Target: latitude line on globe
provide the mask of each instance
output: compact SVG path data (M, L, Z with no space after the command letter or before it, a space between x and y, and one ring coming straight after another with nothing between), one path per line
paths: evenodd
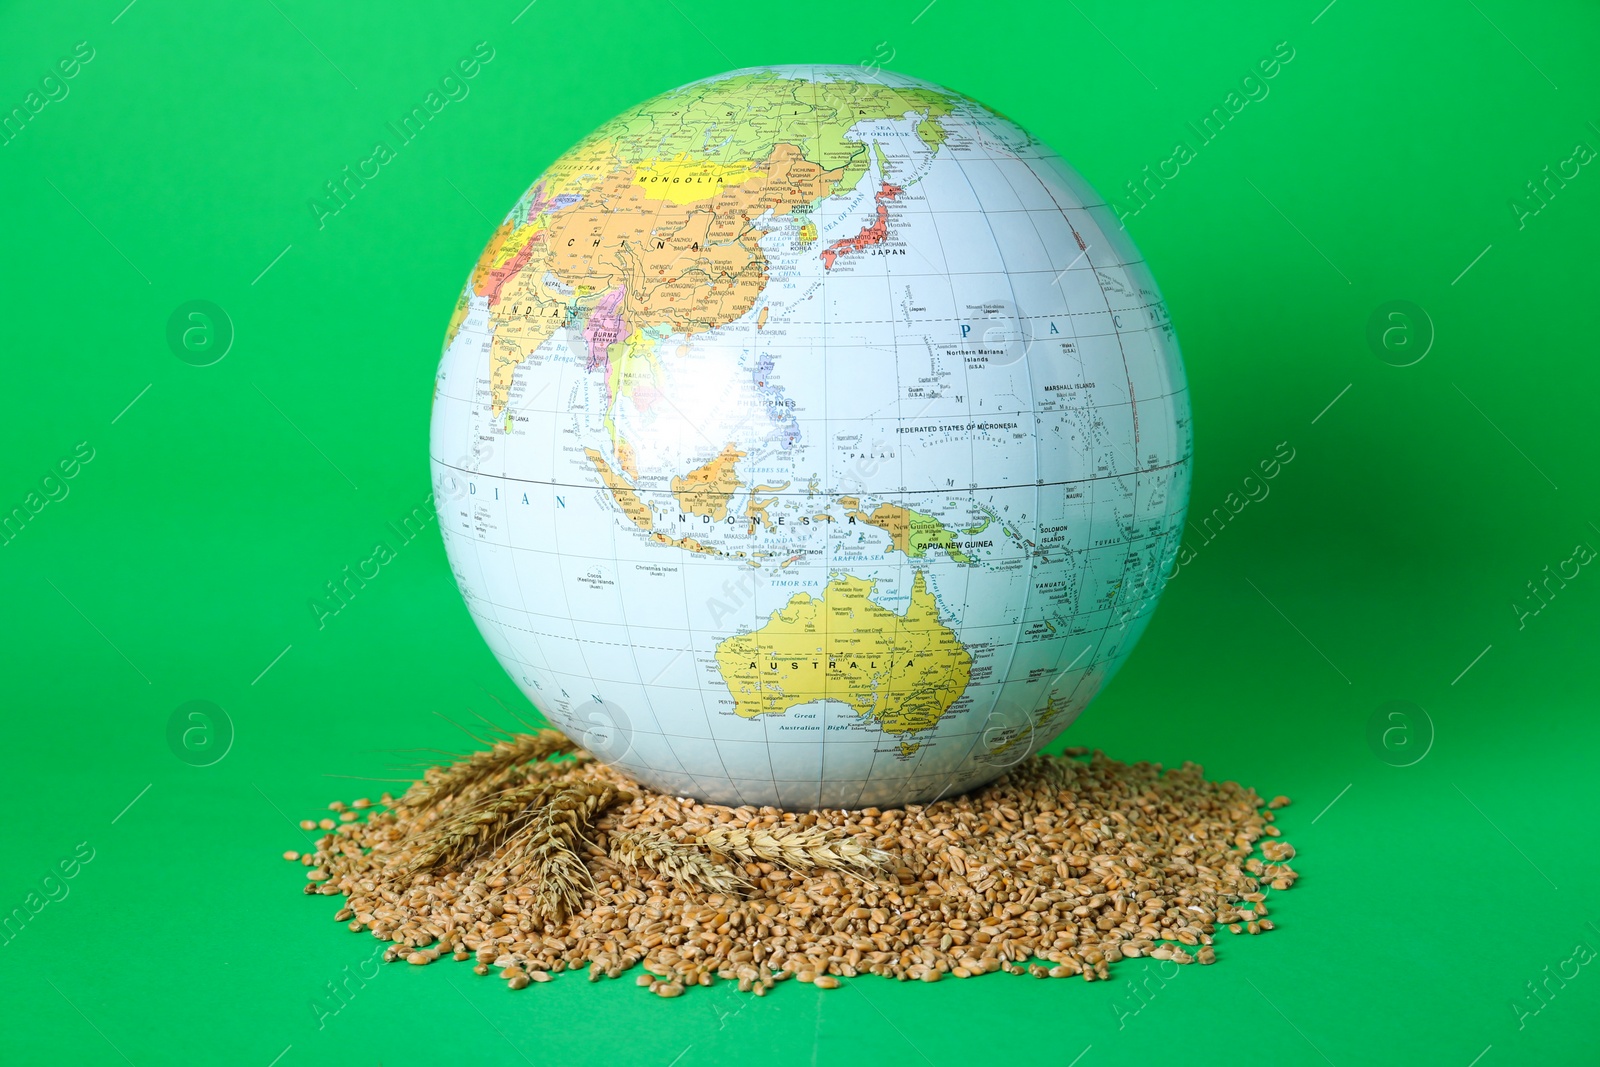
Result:
M1022 482L1014 484L970 487L964 493L973 493L1053 488L1118 480L1158 471L1177 469L1187 465L1188 457L1170 463L1140 468L1125 473L1047 482ZM439 466L477 477L490 478L522 484L579 490L602 489L600 485L589 483L572 483L518 478L508 475L495 475L460 467L434 459ZM951 488L939 488L898 490L892 493L875 495L950 494ZM814 495L804 492L782 491L770 495L803 499ZM666 491L665 487L659 489L636 487L636 491L647 492Z

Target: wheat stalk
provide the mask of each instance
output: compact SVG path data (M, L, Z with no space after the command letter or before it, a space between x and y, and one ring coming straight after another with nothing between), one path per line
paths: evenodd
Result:
M681 885L695 887L711 892L729 893L747 887L747 883L722 864L718 863L694 846L675 841L658 832L642 830L638 831L612 831L607 836L609 858L621 865L650 870Z
M451 796L461 796L478 787L491 783L509 771L525 763L576 750L577 744L558 730L542 729L532 733L518 733L445 768L432 768L400 798L397 804L419 813L438 805Z
M717 826L700 833L697 842L713 851L759 862L768 862L790 869L800 871L817 868L846 869L875 872L883 870L887 862L887 854L864 846L854 840L830 838L827 830L819 827L781 830L747 829Z

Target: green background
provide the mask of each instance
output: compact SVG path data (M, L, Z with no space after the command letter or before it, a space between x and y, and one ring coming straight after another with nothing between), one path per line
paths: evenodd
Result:
M0 111L9 112L82 40L95 55L0 153L6 384L0 429L0 511L11 512L83 441L94 456L0 551L9 796L0 913L20 906L82 841L94 856L0 951L0 1061L98 1063L626 1062L680 1067L757 1054L763 1063L987 1061L1000 1055L1061 1067L1152 1059L1209 1062L1506 1064L1595 1062L1600 965L1529 994L1583 943L1600 950L1593 767L1600 580L1582 569L1533 614L1527 587L1599 539L1594 318L1600 177L1589 164L1520 223L1510 201L1600 133L1593 5L1346 0L1243 6L918 0L811 8L702 2L323 5L281 0L220 5L106 2L9 6L0 16ZM279 852L308 842L292 822L375 786L329 775L401 775L422 748L470 745L444 720L526 706L470 624L431 527L320 630L307 603L428 496L427 411L442 331L465 274L501 214L557 154L604 119L658 91L730 68L781 62L874 62L966 91L1038 134L1115 197L1285 40L1295 59L1127 225L1162 284L1185 352L1197 427L1192 519L1211 513L1284 441L1296 458L1211 540L1191 529L1194 552L1119 679L1063 739L1130 760L1184 761L1296 801L1279 819L1305 877L1274 903L1272 936L1221 940L1218 967L1187 967L1138 1007L1125 982L1157 974L1151 961L1125 961L1103 985L1005 978L911 986L861 978L832 993L791 983L759 1001L722 986L666 1002L624 983L565 980L516 994L461 967L387 967L329 1017L311 1006L378 944L345 931ZM495 59L322 230L307 202L484 40ZM226 359L196 368L168 348L167 317L193 298L222 306L237 334ZM168 741L169 717L191 699L220 705L235 736L220 762L192 767ZM1367 340L1369 319L1389 300L1413 301L1412 339L1437 335L1421 362L1398 368Z

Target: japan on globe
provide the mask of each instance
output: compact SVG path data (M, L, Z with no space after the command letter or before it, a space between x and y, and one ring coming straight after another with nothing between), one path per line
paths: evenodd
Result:
M1155 282L1110 209L1063 159L1008 119L962 95L909 77L851 67L795 66L743 70L682 86L611 119L554 162L511 209L482 252L451 317L435 389L430 437L434 490L450 563L472 616L493 652L541 713L596 755L657 790L723 804L848 808L928 802L987 782L1065 730L1126 659L1154 608L1181 535L1190 477L1190 413L1176 340Z

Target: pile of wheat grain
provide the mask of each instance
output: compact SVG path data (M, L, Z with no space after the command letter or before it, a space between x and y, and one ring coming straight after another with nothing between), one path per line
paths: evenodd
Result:
M392 943L384 958L425 965L448 955L520 988L587 963L589 979L616 978L642 962L638 983L668 998L723 978L759 995L791 976L827 989L861 973L928 982L995 971L1103 981L1115 960L1141 956L1210 964L1217 927L1253 934L1272 929L1261 888L1288 889L1297 878L1272 820L1287 798L1266 801L1238 783L1207 781L1198 765L1125 764L1081 750L1026 759L998 781L970 795L894 810L783 812L775 808L726 807L658 794L594 760L555 730L516 735L450 766L433 768L401 797L335 803L315 853L284 853L308 866L306 892L348 897L335 918Z

